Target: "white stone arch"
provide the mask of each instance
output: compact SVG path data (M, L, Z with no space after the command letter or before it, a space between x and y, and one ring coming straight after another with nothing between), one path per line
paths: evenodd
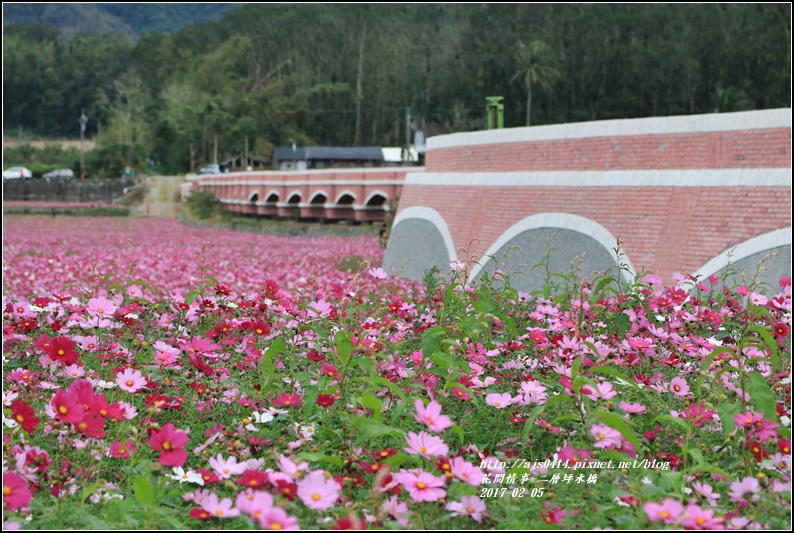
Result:
M260 199L259 193L259 189L254 189L248 196L248 203L250 203L254 202L254 196L256 196L258 200L257 201Z
M612 233L599 223L589 218L567 213L540 213L525 218L514 224L500 235L481 257L479 264L474 265L469 277L470 280L475 280L487 263L487 258L494 255L514 238L527 231L544 228L555 229L564 229L576 232L591 238L602 246L616 259L613 249L617 243L617 239ZM632 281L636 274L635 270L628 256L624 255L620 260L628 266L629 272L621 269L620 274L624 281Z
M286 203L289 204L295 203L291 201L297 196L299 200L298 204L303 198L302 192L299 190L293 190L287 195L286 199Z
M762 252L787 245L791 246L792 242L792 227L790 226L753 237L725 250L694 271L694 274L700 274L704 277L707 277L718 272L729 265L731 262L735 263L741 260Z
M403 209L395 218L392 225L392 231L397 227L400 222L410 219L418 219L426 221L432 224L439 232L444 242L449 260L451 262L457 259L457 252L448 226L442 215L432 208L423 206L414 206Z

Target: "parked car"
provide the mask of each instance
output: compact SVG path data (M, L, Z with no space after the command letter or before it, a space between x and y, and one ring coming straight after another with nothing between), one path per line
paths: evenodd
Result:
M217 164L212 164L204 167L200 169L199 174L215 174L224 173L228 171L222 166Z
M33 176L31 170L24 167L12 167L8 169L3 171L3 180L24 179L31 179Z
M46 181L69 180L74 179L75 175L74 170L67 168L62 169L58 169L48 173L44 174L43 177Z

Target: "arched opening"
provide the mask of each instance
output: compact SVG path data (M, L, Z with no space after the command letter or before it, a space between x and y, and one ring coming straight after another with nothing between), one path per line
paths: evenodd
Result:
M314 195L310 201L310 204L314 206L320 206L324 205L327 201L327 199L326 195L320 192L319 192Z
M378 207L382 206L386 204L387 198L379 193L375 193L370 197L366 203L366 207Z

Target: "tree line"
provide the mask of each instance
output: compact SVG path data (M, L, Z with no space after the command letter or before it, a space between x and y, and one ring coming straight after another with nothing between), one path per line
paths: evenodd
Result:
M215 22L188 25L170 34L146 33L135 42L124 36L79 33L64 39L55 28L12 24L4 26L3 61L3 119L5 135L78 136L81 111L88 115L87 135L97 141L91 164L112 176L125 166L140 166L152 160L165 172L183 172L244 151L266 158L277 145L403 146L417 129L428 135L485 128L485 97L504 96L506 127L611 119L692 114L790 107L791 4L244 4Z

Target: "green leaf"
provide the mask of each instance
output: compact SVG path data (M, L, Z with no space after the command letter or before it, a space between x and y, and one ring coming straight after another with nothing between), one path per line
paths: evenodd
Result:
M598 366L590 368L589 371L595 373L608 375L616 378L620 380L621 384L630 386L633 388L638 389L640 388L632 379L628 378L625 374L613 367Z
M726 437L733 432L736 422L732 419L741 411L741 403L722 403L717 406L717 410L722 426L723 432Z
M688 474L691 475L704 472L708 473L717 474L723 476L730 481L734 481L735 477L730 475L725 471L706 463L702 464L695 465L688 469Z
M397 428L391 427L370 418L358 416L353 418L352 424L357 433L355 441L357 444L381 436L403 436L405 432Z
M617 337L619 340L624 338L627 332L630 331L631 324L630 319L627 314L621 313L615 317L615 322L617 329Z
M340 467L344 467L344 460L338 456L327 455L321 452L301 452L296 455L296 461L299 462L303 460L314 463L317 462L329 463Z
M309 386L305 388L305 393L303 399L304 403L302 407L302 411L304 419L310 418L317 406L316 402L319 394L319 390L320 390L318 386Z
M383 417L381 412L382 408L382 405L380 401L377 397L370 394L363 394L358 400L361 405L371 411L371 415L372 419L382 423Z
M656 417L654 422L663 421L661 422L668 421L672 422L683 430L685 434L689 434L690 430L689 423L685 420L668 414Z
M430 359L431 357L436 351L440 345L444 335L446 334L446 329L440 326L438 326L425 331L422 336L421 345L422 352L425 359Z
M758 334L764 339L770 351L770 360L774 371L778 370L778 356L777 343L767 329L759 325L754 325L749 328L749 330Z
M155 489L150 480L146 477L141 476L133 480L133 488L136 500L141 504L152 505L155 503Z
M765 418L772 420L776 420L776 404L773 393L767 382L766 378L757 372L751 372L747 374L749 379L748 390L754 402L756 409L764 413Z
M696 396L697 400L700 400L702 395L702 385L704 377L708 374L708 369L715 357L721 353L732 353L733 349L726 347L718 348L712 351L702 364L698 375L696 387ZM714 379L716 380L716 375Z
M200 295L199 292L195 291L191 291L187 296L184 303L188 305L192 304L198 297Z
M457 424L453 424L451 427L457 434L459 438L460 442L462 446L465 442L464 430L459 426Z
M346 366L352 354L353 345L349 335L344 331L340 331L336 334L334 342L341 366Z

